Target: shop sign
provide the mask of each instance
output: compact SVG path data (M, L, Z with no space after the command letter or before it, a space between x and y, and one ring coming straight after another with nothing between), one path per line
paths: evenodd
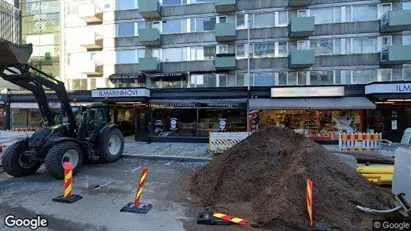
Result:
M220 127L220 131L222 131L222 132L226 130L226 118L220 118L219 121L220 119L220 124L219 122Z
M345 95L344 90L344 86L338 86L330 87L326 86L328 87L281 87L271 88L271 98L292 97L342 97Z
M142 88L138 88L134 89L108 89L92 90L92 98L103 98L122 97L150 97L150 92L148 89Z
M411 83L398 83L396 84L372 84L365 87L365 94L387 93L411 93Z
M165 108L174 107L196 107L196 104L194 103L187 103L181 102L183 103L152 103L152 106L161 108L161 107Z
M177 130L177 118L171 118L170 123L170 130Z
M245 103L241 104L243 103L231 103L227 102L229 103L215 102L209 102L211 103L206 103L201 105L201 106L208 107L230 107L228 108L235 107L246 107L246 104Z
M145 76L142 74L113 74L108 77L108 79L113 83L123 82L126 83L132 83L136 81L136 80L139 82L145 82Z

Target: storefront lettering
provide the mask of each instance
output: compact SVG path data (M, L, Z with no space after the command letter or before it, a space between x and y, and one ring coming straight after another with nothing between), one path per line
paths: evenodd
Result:
M111 97L115 96L126 97L139 96L139 92L138 89L129 89L125 90L102 90L98 92L99 97Z
M396 87L396 91L399 92L411 92L411 84L407 84L409 85L397 85Z

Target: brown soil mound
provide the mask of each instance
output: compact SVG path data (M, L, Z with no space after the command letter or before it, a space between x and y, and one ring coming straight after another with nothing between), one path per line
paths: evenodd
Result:
M255 133L234 147L215 157L213 161L195 174L191 180L190 191L197 196L202 206L209 207L252 219L252 226L280 230L310 230L306 206L306 179L313 180L314 227L326 230L372 230L372 219L379 219L376 215L367 214L357 210L355 205L360 205L377 209L387 209L395 199L388 190L379 188L369 182L354 170L320 145L302 135L285 128L270 128Z

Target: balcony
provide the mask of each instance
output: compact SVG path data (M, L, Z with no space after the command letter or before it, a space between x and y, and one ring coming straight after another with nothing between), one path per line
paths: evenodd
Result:
M313 66L315 62L314 51L314 49L309 49L311 50L293 50L290 52L288 62L289 60L289 68L307 68Z
M103 76L104 72L104 67L103 63L99 62L92 61L88 61L83 63L82 64L81 72L87 75L87 77L99 77Z
M291 19L289 26L289 37L307 37L311 35L315 30L315 19L312 15L312 17L296 17Z
M145 58L140 58L139 61L139 68L141 72L150 73L156 72L160 72L161 68L161 60L155 57L147 57Z
M311 0L289 0L288 2L288 6L291 7L300 7L307 6L313 1Z
M160 46L161 44L161 32L156 28L146 28L142 29L139 29L138 34L139 32L139 42L146 46Z
M400 10L390 11L384 14L380 19L380 32L400 32L406 30L410 30L411 28L411 9L407 9L405 10Z
M88 24L99 24L103 23L103 12L101 8L94 4L83 4L85 5L80 5L78 9L78 14L80 18Z
M143 17L147 19L151 19L160 18L161 16L161 6L159 1L157 0L139 0L138 2L139 8L139 12Z
M407 64L411 64L411 45L393 45L389 47L388 47L381 51L380 56L380 65L396 65Z
M103 36L100 35L94 32L87 32L83 37L82 41L80 45L87 49L87 51L103 50Z
M236 5L237 1L235 0L216 0L215 3L216 12L219 13L225 13L232 12L236 11Z
M236 27L234 23L217 23L215 26L215 36L217 41L220 42L228 42L235 41L236 39Z
M214 61L215 69L218 71L231 71L236 69L236 59L235 54L217 54L215 59Z

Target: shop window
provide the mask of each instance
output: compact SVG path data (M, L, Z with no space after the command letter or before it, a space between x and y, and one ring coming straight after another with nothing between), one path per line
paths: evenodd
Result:
M361 127L360 110L333 110L335 111L327 110L265 110L258 113L260 120L257 127L259 129L263 129L271 127L288 127L299 133L303 134L314 140L322 141L339 140L338 132L357 132Z
M209 132L243 132L247 130L246 109L219 109L215 108L211 109L203 109L199 108L199 113L198 136L207 137L209 134Z
M152 111L153 119L153 135L156 136L167 137L171 136L176 137L193 137L197 136L197 113L196 109L188 109L177 108L173 109L155 109Z

